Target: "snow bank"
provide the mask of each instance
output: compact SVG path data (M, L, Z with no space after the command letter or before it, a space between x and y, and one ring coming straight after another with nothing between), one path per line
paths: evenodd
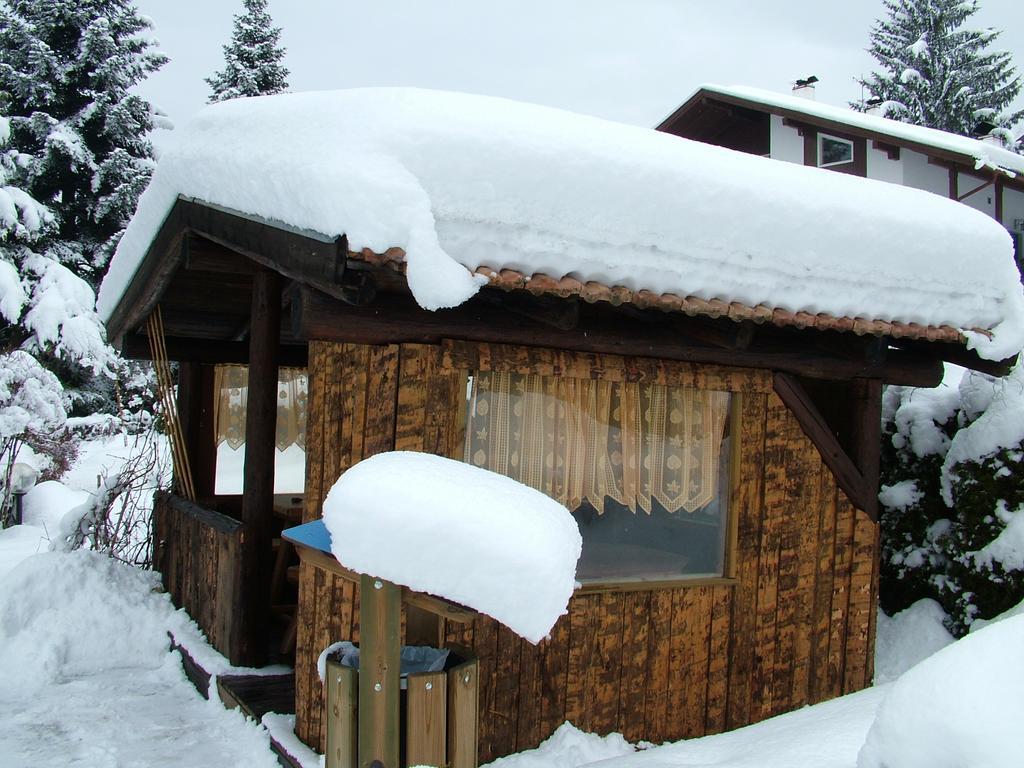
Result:
M332 552L344 566L453 601L490 615L535 644L545 637L560 615L564 614L575 584L575 567L581 551L581 539L576 522L565 508L540 492L511 479L467 464L423 453L395 452L374 455L351 468L334 484L323 504L325 524L332 535Z
M7 575L0 597L0 668L6 671L8 685L44 686L66 678L134 665L160 665L167 654L168 644L166 618L172 610L165 597L159 601L163 610L145 609L159 585L156 574L126 567L100 554L82 551L66 555L46 553L29 558Z
M879 710L858 758L858 768L884 768L889 765L904 768L959 768L963 766L1019 766L1023 747L1020 730L1024 717L1024 668L1019 653L1024 645L1024 616L1016 616L993 624L958 641L920 663L893 683Z
M606 736L583 732L566 721L546 740L534 749L500 758L487 765L486 768L573 768L634 753L635 749L619 733L613 733Z
M712 768L851 768L886 688L873 688L772 718L757 724L720 734L671 743L593 764L587 768Z
M941 606L933 599L923 599L890 617L879 609L875 650L875 684L890 682L923 660L955 641L944 626L946 615Z
M116 252L99 297L99 312L108 319L176 198L181 195L297 228L328 241L345 232L352 250L404 248L410 287L420 304L429 309L458 305L474 294L482 282L468 271L483 265L693 297L842 316L997 330L993 339L974 333L972 341L984 357L1004 358L1024 347L1024 300L1007 233L982 212L918 190L760 158L641 128L497 98L411 89L360 89L231 100L205 108L163 157Z
M47 553L28 558L4 576L0 597L0 708L0 764L13 766L48 765L119 766L242 765L269 768L278 764L269 749L267 733L237 712L225 711L217 701L204 701L184 676L179 655L169 652L168 629L198 644L198 631L184 612L174 610L166 594L156 594L157 575L123 565L97 553L81 551L69 554ZM0 543L14 530L37 530L31 525L0 531Z

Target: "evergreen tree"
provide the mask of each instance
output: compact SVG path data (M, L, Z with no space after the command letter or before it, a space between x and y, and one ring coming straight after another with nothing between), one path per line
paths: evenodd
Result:
M27 351L55 373L67 389L73 414L114 411L113 376L133 373L105 342L102 326L95 312L95 287L104 275L109 258L152 173L152 147L145 134L153 127L154 111L146 101L129 91L167 60L147 34L151 26L127 0L0 0L0 185L0 316L0 352Z
M872 30L869 51L881 67L859 81L873 96L884 100L885 116L901 121L970 136L981 121L989 122L1009 147L1015 139L1008 131L1024 115L1024 111L1006 112L1023 86L1007 52L986 50L1000 33L993 29L970 29L964 24L978 9L976 0L882 0L887 17L877 20ZM863 109L865 105L854 103L852 108Z
M11 120L10 144L26 159L27 191L54 213L56 232L55 252L60 250L60 260L96 287L101 279L116 243L151 175L153 151L147 135L153 127L154 108L130 90L168 60L154 49L155 41L149 37L150 23L138 14L130 0L18 0L0 3L0 111Z
M243 0L244 13L234 16L234 26L230 44L223 47L226 67L205 80L213 90L208 103L236 98L282 93L288 88L287 77L289 72L281 63L287 50L279 46L280 28L274 26L266 7L266 0Z

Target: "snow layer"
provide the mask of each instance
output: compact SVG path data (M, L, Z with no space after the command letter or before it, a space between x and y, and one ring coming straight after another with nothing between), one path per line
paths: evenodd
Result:
M1012 176L1018 173L1024 173L1024 156L1015 153L990 143L936 129L913 125L875 115L858 112L842 107L817 102L807 99L752 87L706 84L699 87L695 93L705 91L732 96L765 105L796 111L823 119L839 122L853 127L886 135L894 138L964 155L974 159L976 168L1000 169ZM927 44L923 39L912 45L911 49ZM921 77L915 70L907 70L914 73L909 77Z
M674 294L843 316L998 330L993 340L975 334L972 341L984 357L1003 358L1024 347L1024 301L1007 232L979 211L921 191L751 156L641 128L496 98L411 89L360 89L239 99L208 106L183 131L177 146L164 155L115 256L99 296L99 313L108 319L176 198L181 195L318 234L328 240L345 232L352 250L404 248L410 287L420 304L429 309L458 305L476 292L481 282L466 269L488 266Z
M1024 666L1020 658L1020 650L1024 645L1024 616L1016 616L993 624L962 639L938 652L906 673L893 684L880 707L858 758L858 768L883 768L888 765L903 768L959 768L963 766L1019 766L1021 758L1020 724L1024 721Z
M485 768L573 768L634 753L635 749L619 733L613 733L606 736L583 732L567 721L555 730L553 734L536 748L498 759L488 764Z
M966 390L972 400L987 399L987 408L983 402L984 411L974 422L957 432L950 444L943 463L941 483L943 497L949 507L953 505L951 478L950 472L955 465L963 462L976 461L1003 448L1013 448L1024 442L1024 368L1019 363L1008 375L1000 379L993 379L976 374L964 380L968 387L961 386L961 391Z
M718 768L853 768L855 756L864 739L886 687L869 689L770 719L757 724L726 733L676 742L615 759L592 764L592 768Z
M0 764L7 766L55 765L175 767L185 765L241 765L269 768L277 765L263 730L213 701L204 701L185 678L178 654L169 652L167 631L198 635L185 613L174 611L166 595L155 593L156 575L119 564L98 553L78 552L70 554L47 553L28 558L5 576L0 596L0 706Z
M324 521L331 534L333 555L346 567L469 606L494 618L535 644L544 638L565 610L574 588L576 564L581 551L581 539L576 522L565 508L542 493L506 477L460 462L423 453L393 452L374 455L351 468L335 483L323 504Z
M890 682L926 658L952 643L954 639L943 624L946 614L938 603L931 599L923 599L890 617L879 609L875 650L875 684Z

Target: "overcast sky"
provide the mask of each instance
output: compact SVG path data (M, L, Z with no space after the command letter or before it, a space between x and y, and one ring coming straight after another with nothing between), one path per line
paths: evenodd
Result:
M407 85L495 95L550 105L639 125L656 125L703 82L750 85L786 92L795 78L818 75L817 100L838 105L861 96L853 77L869 70L873 62L865 51L872 22L882 11L881 0L856 0L842 4L807 0L748 1L732 0L389 0L350 3L343 0L270 0L269 9L282 33L292 91L387 85ZM157 37L171 61L143 85L142 92L181 125L205 103L209 90L203 79L224 64L221 46L229 40L233 15L241 10L242 0L138 0L139 9L153 20ZM1018 69L1024 70L1024 0L981 0L981 11L972 18L978 27L994 26L1005 31L995 46L1012 52Z

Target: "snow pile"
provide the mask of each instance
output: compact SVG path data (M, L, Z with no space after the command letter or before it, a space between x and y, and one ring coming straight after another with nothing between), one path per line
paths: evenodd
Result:
M958 768L962 766L1019 766L1021 758L1020 724L1024 721L1024 668L1019 653L1024 645L1024 616L1016 616L999 622L973 633L933 655L906 673L893 684L881 706L858 758L858 768L884 768L889 765L904 768Z
M323 504L324 521L331 534L333 555L346 567L463 604L493 617L535 644L544 638L565 610L574 588L576 563L581 551L581 539L576 522L565 508L545 495L514 480L464 463L423 453L393 452L374 455L351 468L335 483Z
M875 685L890 682L926 658L952 643L954 639L943 624L946 614L938 603L931 599L922 599L890 618L879 609L875 650Z
M604 736L584 732L566 721L546 740L535 749L500 758L488 764L486 768L574 768L596 762L633 754L636 750L620 734L614 733Z
M219 765L276 766L265 732L236 713L224 710L218 701L204 701L184 676L179 655L169 652L168 629L200 646L198 631L185 614L174 610L165 594L156 594L157 575L116 563L100 553L78 552L69 554L47 553L26 559L5 576L0 596L0 691L0 761L5 765L135 765L142 766ZM1 532L0 543L13 531L34 529L27 525Z
M15 678L8 684L26 687L51 685L65 679L127 666L162 663L168 648L166 613L146 609L159 583L155 573L123 567L102 555L81 551L65 556L55 553L41 554L27 560L7 576L0 600L0 667ZM165 612L171 607L161 598Z
M872 688L863 691L772 718L757 724L721 734L685 740L648 749L626 756L594 764L588 768L724 768L851 768L886 689Z
M429 309L459 305L478 291L482 281L468 271L482 265L673 294L833 315L997 330L993 339L975 333L972 341L986 358L1004 358L1024 347L1024 302L1008 234L979 211L921 191L768 160L641 128L496 98L410 89L360 89L239 99L208 106L182 132L177 146L165 154L118 248L99 296L100 313L108 319L176 198L181 195L293 227L327 241L345 233L351 250L403 248L406 256L409 285L420 304Z

